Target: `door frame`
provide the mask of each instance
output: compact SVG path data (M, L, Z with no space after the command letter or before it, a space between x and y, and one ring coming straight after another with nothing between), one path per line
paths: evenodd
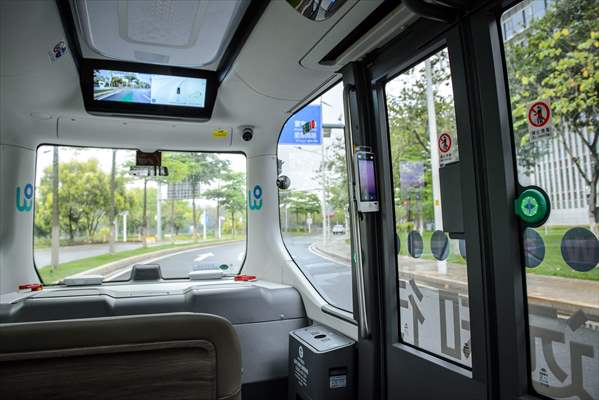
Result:
M379 379L382 389L380 398L400 398L408 399L437 398L531 400L544 398L534 392L531 385L529 356L530 352L527 297L521 225L513 211L513 203L519 192L508 85L500 23L501 14L520 0L497 0L482 5L451 25L421 19L384 47L352 66L354 70L364 70L363 77L349 74L349 67L343 70L345 85L353 85L361 102L369 103L360 110L367 114L350 118L351 135L355 144L371 146L377 157L377 172L381 209L378 214L359 219L362 235L372 240L366 242L362 239L363 253L378 255L371 260L379 265L365 265L365 273L370 272L375 278L365 284L369 324L373 335L359 342L378 342L379 346L370 347L371 355L377 352L383 363ZM468 369L401 342L398 330L399 308L398 299L394 210L392 169L384 86L386 82L445 47L449 52L460 154L464 223L468 261L469 300L472 353L472 370ZM360 369L360 375L376 373ZM376 338L377 329L382 336Z
M481 203L480 186L475 173L476 156L474 150L472 121L470 109L465 57L462 46L463 34L460 23L449 28L428 20L420 20L413 29L412 36L416 36L421 40L401 41L380 53L373 61L369 76L373 91L373 101L377 110L376 129L379 165L383 171L391 171L393 167L391 157L386 105L385 86L390 80L444 48L448 49L453 87L458 141L460 149L460 163L466 246L468 258L468 274L472 369L467 368L400 341L399 326L398 279L395 241L384 240L380 250L385 256L382 263L385 286L385 349L387 373L387 397L392 398L400 394L406 398L441 398L486 399L489 381L488 373L491 367L489 352L488 321L485 311L488 300L484 283L486 278L482 260L483 234L481 223ZM381 199L381 228L383 237L393 238L395 234L393 179L392 174L380 175ZM436 384L428 385L413 376L426 377Z

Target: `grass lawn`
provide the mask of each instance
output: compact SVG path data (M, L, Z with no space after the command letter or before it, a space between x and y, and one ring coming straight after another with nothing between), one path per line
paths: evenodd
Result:
M181 247L190 246L189 242L180 244L167 244L118 252L112 255L108 254L101 255L59 264L58 270L54 271L48 266L41 267L38 271L43 283L48 284L62 279L68 276L82 272L102 265L129 257L155 252L162 250ZM211 240L213 241L200 242L199 245L209 245L220 242L219 240Z
M536 230L541 236L545 244L545 257L542 263L536 268L526 268L527 273L579 279L595 280L599 280L599 268L597 267L588 272L579 272L574 270L566 264L562 257L560 247L562 237L570 227L555 227L547 228L547 232L543 227ZM457 240L452 240L450 246L450 254L447 260L450 263L466 265L466 261L461 256L458 249ZM431 252L430 241L433 232L423 232L424 249L422 258L428 260L434 260ZM408 256L407 245L407 232L400 232L400 255Z

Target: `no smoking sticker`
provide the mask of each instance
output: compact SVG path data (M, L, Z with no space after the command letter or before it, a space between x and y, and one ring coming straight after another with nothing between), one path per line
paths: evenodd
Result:
M443 167L448 164L454 162L459 161L459 154L457 148L456 142L452 136L449 132L441 132L438 136L439 163L439 167Z
M527 121L529 130L530 140L532 143L545 138L551 137L553 133L552 114L550 103L547 101L536 101L529 104L527 111Z

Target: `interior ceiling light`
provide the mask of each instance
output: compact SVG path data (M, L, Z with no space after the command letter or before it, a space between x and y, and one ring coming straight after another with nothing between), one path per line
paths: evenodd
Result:
M218 60L225 48L249 2L241 0L218 1L204 0L74 0L74 7L79 26L89 47L100 55L119 60L163 64L192 67L210 64Z

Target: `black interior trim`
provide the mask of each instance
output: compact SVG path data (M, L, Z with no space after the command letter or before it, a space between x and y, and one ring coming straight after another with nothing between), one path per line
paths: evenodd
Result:
M350 317L351 313L342 310L328 304L323 304L325 305L321 306L321 311L326 314L333 316L351 324L357 326L358 322L352 318Z
M322 65L333 65L338 57L341 55L361 37L375 26L393 10L399 6L401 2L386 0L373 11L347 36L343 39L318 62Z
M288 378L281 378L272 380L252 383L243 384L241 390L241 398L245 400L279 399L283 399L287 398L288 384Z
M76 68L81 76L80 70L81 66L82 55L80 43L77 35L70 3L68 0L56 0L56 3L62 24L69 49L72 55Z
M447 23L455 22L458 15L455 9L438 4L433 4L425 2L421 0L402 0L403 4L410 10L416 14L424 18L436 21Z
M248 7L226 49L222 56L217 69L218 79L220 84L226 77L230 71L236 59L258 21L260 19L270 2L263 0L253 0Z

